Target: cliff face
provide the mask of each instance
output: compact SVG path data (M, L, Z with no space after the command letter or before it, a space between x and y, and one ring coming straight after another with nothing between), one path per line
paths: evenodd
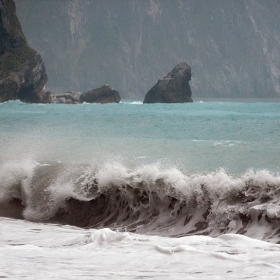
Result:
M0 102L17 99L28 102L50 102L50 97L46 96L42 90L47 81L47 77L44 65L41 56L33 49L29 47L22 31L20 23L17 18L15 5L12 0L0 0Z
M50 79L48 86L53 89L78 91L82 92L108 83L119 90L122 97L143 99L145 94L158 79L166 74L170 68L182 61L186 61L192 66L192 77L191 86L194 97L280 97L280 5L278 0L242 0L238 1L210 0L159 0L103 0L50 0L46 1L22 0L15 0L18 8L18 13L26 35L31 45L42 53Z

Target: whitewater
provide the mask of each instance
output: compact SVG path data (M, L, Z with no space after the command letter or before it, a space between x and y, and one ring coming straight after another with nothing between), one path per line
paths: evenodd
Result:
M0 104L0 278L17 279L116 279L236 279L278 279L280 270L280 178L279 170L280 132L280 102L228 102L214 101L179 104L142 104L142 102L124 101L118 104L82 104L78 105L52 104L27 104L16 100Z

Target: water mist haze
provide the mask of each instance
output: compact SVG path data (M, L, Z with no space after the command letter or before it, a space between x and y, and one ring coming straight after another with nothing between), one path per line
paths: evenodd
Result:
M142 100L147 91L161 78L180 62L185 60L192 68L192 77L191 86L194 97L237 98L261 98L280 97L280 61L279 2L271 0L265 1L224 1L220 0L210 1L203 0L173 1L148 1L136 0L128 1L116 0L102 1L72 0L46 1L16 0L17 12L25 34L31 46L40 52L44 60L49 77L48 88L59 90L85 91L108 83L118 90L123 98L131 98Z

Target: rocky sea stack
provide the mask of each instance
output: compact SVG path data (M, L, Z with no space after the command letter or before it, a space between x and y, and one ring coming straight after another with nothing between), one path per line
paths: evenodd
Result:
M115 103L119 103L121 100L120 96L118 91L114 90L111 86L107 84L99 88L83 93L82 94L80 98L81 100L81 102L94 103L101 103L101 104L113 102Z
M192 94L189 82L191 79L191 68L186 62L182 62L175 67L167 76L162 79L158 80L158 81L148 92L145 96L144 103L176 103L193 102L191 96Z
M0 102L18 99L25 102L46 103L52 102L50 93L45 93L43 89L48 79L43 61L39 53L30 47L29 46L22 31L21 25L16 15L16 8L13 0L0 0Z
M98 103L102 104L109 103L119 103L121 100L121 98L118 91L114 90L111 86L107 84L99 88L93 89L89 91L82 93L69 91L62 94L49 93L52 95L52 103L69 104L77 104L85 102L88 103Z

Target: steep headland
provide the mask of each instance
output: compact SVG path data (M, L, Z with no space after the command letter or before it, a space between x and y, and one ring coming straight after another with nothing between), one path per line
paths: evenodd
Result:
M172 71L168 75L162 79L158 80L158 81L148 92L145 96L144 103L178 103L191 102L193 101L191 97L192 94L189 82L191 79L191 68L186 62L182 62L174 67Z
M22 31L21 25L16 15L16 8L13 0L0 0L0 102L4 102L8 100L12 100L19 99L25 102L32 102L47 103L51 101L51 96L43 91L43 89L48 79L43 61L39 53L30 47L29 46Z

